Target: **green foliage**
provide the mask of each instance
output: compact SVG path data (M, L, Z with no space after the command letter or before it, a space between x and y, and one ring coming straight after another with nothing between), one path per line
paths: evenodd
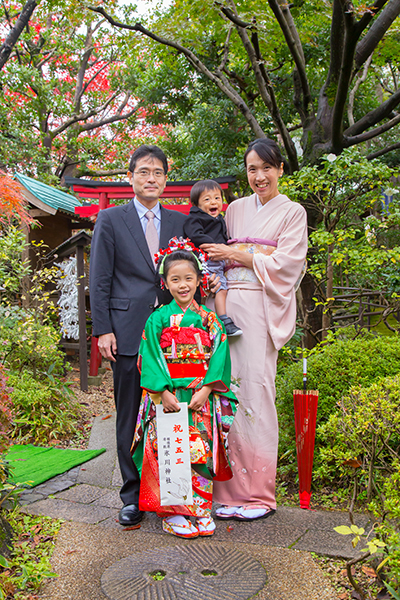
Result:
M385 541L387 549L387 557L381 564L379 568L385 567L386 581L394 598L396 598L394 587L398 591L400 587L400 461L397 459L392 462L392 474L385 479L382 486L382 492L380 499L376 499L369 505L369 509L373 512L374 516L378 519L378 523L375 529L380 538Z
M347 563L347 574L351 583L361 597L365 597L359 585L352 575L351 566L357 562L362 562L378 552L385 553L383 558L376 569L384 578L392 595L396 597L393 586L397 589L400 583L400 445L400 375L385 378L367 388L353 387L348 395L342 398L339 411L331 416L328 422L320 428L320 433L324 436L325 448L321 448L322 459L328 466L332 465L336 475L347 476L351 470L354 482L353 501L366 493L367 500L374 496L368 507L377 520L368 534L354 525L336 527L335 531L344 535L354 534L352 542L355 548L361 539L365 538L367 547L361 550L367 553Z
M10 401L9 394L10 390L8 384L8 379L5 374L4 368L0 363L0 454L8 448L9 444L9 432L12 419L12 402ZM0 475L0 481L2 481L1 474Z
M30 176L37 177L49 185L57 184L67 167L67 174L86 174L97 170L126 168L133 141L155 141L163 131L144 123L145 114L134 95L135 82L130 75L131 67L144 60L142 54L146 55L145 49L134 40L122 42L120 32L113 31L81 2L58 2L50 9L48 3L39 3L30 21L30 26L24 29L12 55L0 74L2 101L0 108L0 160L8 169L23 172ZM6 3L0 10L4 14Z
M0 348L4 365L14 371L20 372L27 370L37 376L46 373L52 366L53 374L59 376L64 373L64 355L58 346L60 335L56 329L50 324L41 324L30 312L14 307L0 309Z
M7 477L8 471L8 467L2 456L9 446L11 442L10 435L12 423L12 413L13 405L10 399L9 394L10 390L8 384L8 379L5 374L4 368L0 363L0 492L1 494L2 487Z
M361 487L366 491L368 502L372 497L372 493L379 493L381 482L381 474L392 471L393 458L400 458L398 448L400 441L400 374L393 377L387 377L380 380L368 387L352 387L348 394L344 395L340 402L340 410L332 414L327 422L319 427L319 436L324 440L324 446L320 450L320 456L325 472L330 468L336 477L341 475L348 476L350 468L354 472L354 465L357 470L356 474Z
M392 337L374 337L369 334L358 337L354 340L338 340L331 344L327 345L318 353L312 354L308 360L308 389L314 389L319 390L319 398L317 423L322 424L328 420L332 412L334 412L343 395L347 394L352 386L360 385L366 387L383 377L394 375L400 372L400 337L396 335ZM293 389L302 389L302 361L295 363L278 373L276 382L277 394L276 401L280 425L280 453L287 453L291 450L291 459L295 461L295 441L293 407ZM317 446L323 442L322 432L317 431L316 442Z
M384 582L385 586L391 595L395 600L400 600L400 593L396 592L391 585L386 582Z
M396 198L391 207L391 215L381 215L377 218L383 188L387 187L395 172L377 160L369 161L357 150L348 148L339 156L332 154L322 157L319 166L305 166L298 172L284 179L280 185L280 191L289 195L291 199L299 201L316 211L320 225L310 236L313 258L308 270L318 282L325 281L328 277L328 260L333 264L335 283L339 283L343 275L350 277L351 283L367 287L373 283L376 270L400 261L400 238L398 234L400 215L395 212L398 207ZM378 232L395 229L394 247L390 248L387 243L375 243Z
M17 599L32 598L32 594L38 592L42 583L50 577L58 577L52 570L50 560L54 547L54 540L63 521L51 519L47 517L24 514L18 509L9 512L2 511L4 515L10 523L15 533L15 541L10 558L0 557L0 598L13 598Z
M2 229L0 233L0 287L1 291L0 300L2 304L6 303L14 299L16 295L21 289L21 280L30 273L30 269L28 259L21 260L22 254L27 246L25 233L20 229L12 225Z
M25 371L19 374L12 374L9 378L9 383L12 387L11 398L14 405L14 429L12 434L13 438L23 442L45 445L51 441L61 439L77 433L76 423L79 410L71 402L71 391L68 385L58 378L54 378L50 373L45 380L40 381Z
M368 535L365 534L365 529L354 525L349 526L338 526L333 529L337 532L342 535L353 535L352 544L355 549L360 541L365 539L367 547L362 550L368 552L371 554L374 554L378 552L382 552L386 544L379 539L375 537L370 540L368 538L370 534ZM371 529L370 533L373 531Z

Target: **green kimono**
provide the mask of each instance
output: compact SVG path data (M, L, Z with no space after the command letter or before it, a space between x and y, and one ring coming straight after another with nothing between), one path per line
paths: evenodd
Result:
M140 509L156 511L161 517L175 514L205 516L210 513L212 504L212 479L225 480L230 479L232 475L226 450L228 433L233 421L238 400L230 390L230 358L227 337L223 326L214 313L194 302L184 312L174 300L170 304L157 309L147 321L140 346L138 366L141 372L141 384L144 390L133 443L134 460L142 472L139 505ZM204 407L199 411L189 410L189 426L193 497L195 503L191 506L160 506L155 404L161 402L160 393L167 390L175 394L179 402L190 403L193 393L204 385L209 385L213 388Z

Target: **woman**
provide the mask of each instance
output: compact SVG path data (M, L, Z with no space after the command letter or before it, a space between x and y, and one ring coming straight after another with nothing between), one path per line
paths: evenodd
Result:
M239 401L239 408L228 438L230 459L233 475L231 481L215 483L214 499L223 505L217 511L217 518L224 519L251 520L270 516L276 510L275 485L278 439L278 424L275 403L275 380L278 351L291 337L295 330L296 308L295 285L301 274L307 251L307 226L305 209L299 204L292 202L278 191L278 181L283 172L283 161L278 145L270 139L258 139L250 144L244 156L249 184L255 194L234 201L228 208L226 218L230 245L218 244L206 244L202 246L212 260L229 260L229 267L226 274L228 282L227 312L243 332L242 337L231 340L232 380L238 387L235 391Z

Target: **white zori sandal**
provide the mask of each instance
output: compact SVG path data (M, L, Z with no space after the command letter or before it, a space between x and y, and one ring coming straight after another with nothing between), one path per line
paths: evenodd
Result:
M241 507L237 506L222 506L216 509L216 518L218 519L225 520L229 520L234 519L236 514Z
M199 530L189 521L185 517L181 515L177 515L163 519L162 525L163 531L176 536L186 538L193 538L199 536Z
M211 516L209 517L196 518L196 524L200 536L210 536L214 534L216 527L214 521Z
M268 517L273 515L276 511L264 506L259 506L253 505L251 506L246 506L240 507L237 511L235 515L235 520L244 521L252 521L258 519L264 519Z

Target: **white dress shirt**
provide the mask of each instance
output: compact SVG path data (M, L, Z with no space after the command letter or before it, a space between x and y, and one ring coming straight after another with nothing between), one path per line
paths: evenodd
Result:
M136 197L134 199L134 204L140 220L144 234L146 234L146 230L148 222L148 218L144 215L150 210L155 214L154 222L157 232L159 238L160 238L161 222L161 214L160 205L159 201L152 209L149 209L138 201Z

